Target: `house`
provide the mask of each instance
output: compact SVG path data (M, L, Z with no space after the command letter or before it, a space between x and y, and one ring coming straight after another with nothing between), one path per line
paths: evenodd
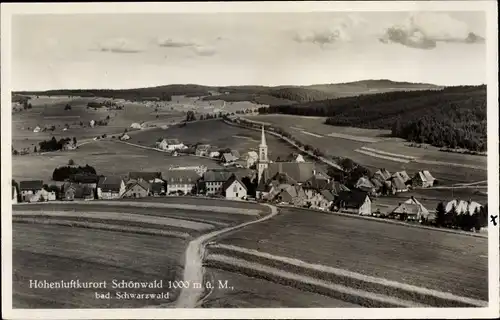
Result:
M297 185L281 184L277 188L276 196L272 199L276 201L276 202L298 206L304 206L306 203L306 195L304 191L301 186Z
M90 120L89 122L89 126L92 127L96 126L95 125L95 121L94 120Z
M126 189L127 190L123 193L122 198L141 198L149 196L150 192L150 183L144 180L140 180L135 182L127 184Z
M476 211L481 209L482 205L474 201L470 200L467 201L454 199L446 204L445 209L446 214L451 213L454 207L458 215L462 214L466 214L473 215Z
M218 151L212 151L209 153L209 157L212 158L219 158L220 156L220 152Z
M330 191L326 190L322 190L319 192L315 193L313 197L312 198L308 198L307 201L309 203L311 208L313 208L323 210L329 210L332 206L335 198L334 196Z
M183 149L187 148L184 144L177 139L167 139L165 138L158 143L157 144L158 148L162 150L169 151L174 151Z
M240 155L239 151L235 150L231 150L231 155L237 159L241 158L240 157Z
M18 194L16 186L13 185L12 188L12 203L14 204L18 203Z
M401 220L416 221L420 221L423 219L431 220L434 218L424 206L417 200L413 197L409 197L411 198L403 203L401 203L388 215L390 216L398 218Z
M263 171L263 176L273 177L277 173L285 173L300 184L304 183L316 174L316 171L314 163L310 162L296 163L298 162L276 162L269 164L267 169Z
M400 172L396 172L391 176L395 177L394 176L400 177L402 181L406 184L410 182L411 180L410 176L408 175L406 171L398 171Z
M229 153L223 153L222 157L221 158L221 162L225 165L233 164L237 159L233 154Z
M165 172L164 179L167 184L167 193L171 195L172 194L191 194L195 188L200 177L195 170L170 170Z
M157 182L153 182L152 184L151 182L150 194L151 196L155 196L166 195L166 190L165 186L163 182L161 183Z
M395 175L388 179L388 182L390 182L389 187L389 188L393 194L402 192L406 192L408 191L408 187L404 182L401 175Z
M231 177L233 173L225 170L209 170L204 173L203 178L203 182L204 186L203 187L207 195L212 195L221 194L223 190L222 189L223 184Z
M36 126L33 131L35 133L39 133L41 130L42 129L38 126Z
M430 173L429 171L425 170L424 171L420 171L417 173L415 175L411 182L414 187L419 187L426 188L431 187L434 185L435 179Z
M78 184L73 182L67 182L62 186L61 191L62 195L62 199L68 201L72 201L76 199L83 200L95 200L95 189L87 185Z
M349 192L351 190L338 181L331 181L327 189L330 191L333 196L338 197L339 193L343 191L345 191Z
M132 123L130 127L134 129L140 129L142 128L141 124L137 123Z
M123 134L119 139L123 141L129 140L130 138L131 137L127 134Z
M155 182L159 183L163 183L162 177L162 173L160 172L129 172L128 178L129 180L138 181L143 181L151 183Z
M29 202L38 202L51 201L55 201L56 199L56 193L53 191L49 191L45 189L42 188L42 189L38 191L31 197L30 196Z
M373 185L375 189L375 192L379 193L382 188L384 184L384 183L380 181L381 180L374 178L372 178L368 180L373 184Z
M389 171L384 168L377 170L374 174L374 178L378 179L379 181L383 182L391 178L391 175Z
M124 182L122 178L117 176L108 176L100 178L97 187L97 194L99 199L116 199L121 198L125 191L126 191L126 187Z
M69 177L69 181L78 184L87 186L93 189L96 189L100 178L98 175L92 174L74 174Z
M31 198L41 191L43 187L43 181L41 180L32 180L30 181L21 181L19 184L19 188L21 196L21 200L24 202L30 202Z
M341 191L336 201L336 205L339 211L350 213L354 213L360 215L371 215L371 200L367 192L355 190L349 192Z
M316 174L302 184L302 188L303 188L307 196L307 199L310 200L314 198L315 197L322 197L318 194L323 190L327 190L329 186L330 182L330 178L325 175L320 174Z
M210 146L209 144L201 144L203 145L198 145L196 148L195 154L198 156L208 156L209 152Z
M222 188L222 195L227 199L231 199L235 200L240 199L246 199L247 195L247 189L246 187L240 179L236 177L237 176L233 173L228 180L223 183Z
M355 185L355 188L368 193L371 194L375 194L377 190L376 189L376 188L370 180L370 179L366 177L362 177L360 178L359 178Z
M253 151L249 151L244 155L243 160L247 162L246 163L245 167L248 168L249 168L256 164L257 160L258 160L258 156L257 152Z

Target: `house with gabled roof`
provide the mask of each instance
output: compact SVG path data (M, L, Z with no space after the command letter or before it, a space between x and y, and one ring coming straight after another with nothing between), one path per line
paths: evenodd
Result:
M393 194L397 193L406 192L408 191L408 187L403 181L402 177L400 175L396 175L387 180L390 182L389 188Z
M161 172L129 172L128 179L128 180L143 181L151 183L155 182L159 183L163 183L162 174Z
M332 195L336 197L338 196L340 192L345 191L350 191L350 189L345 186L345 185L338 181L331 181L328 187L328 189L332 194Z
M249 151L244 155L243 160L246 161L246 168L249 168L256 164L256 163L258 160L258 156L257 152L253 151Z
M97 187L97 194L99 199L116 199L120 198L125 193L126 189L125 183L121 177L117 176L105 176L100 178Z
M431 175L429 171L425 170L416 173L412 180L412 185L415 187L419 187L426 188L431 187L433 186L436 179Z
M247 195L247 189L243 182L233 173L229 178L228 180L223 183L222 188L222 195L227 199L237 200L242 199L246 199Z
M388 216L397 218L401 220L416 221L420 221L423 219L430 220L434 219L434 216L417 200L413 196L406 200L404 203L400 203Z
M384 168L382 168L378 170L374 173L374 178L378 179L379 181L383 182L391 178L391 175L389 171Z
M304 191L300 185L296 185L282 184L277 187L276 195L271 199L279 203L288 204L298 206L304 206L306 203L306 195Z
M401 178L401 179L405 184L410 183L411 179L407 172L405 171L398 171L400 172L396 172L391 176L397 176Z
M229 165L234 163L238 158L233 155L234 154L228 153L223 153L221 157L221 162L225 165Z
M185 149L186 147L180 140L175 138L169 139L165 138L161 140L161 141L157 143L157 147L162 150L173 152L173 151Z
M337 197L335 205L339 211L348 213L352 213L360 215L371 215L371 200L368 193L363 191L357 190L353 190L348 192L344 191L340 192L338 197Z
M210 145L208 144L201 144L197 146L195 151L195 155L200 156L208 156L210 151Z
M360 178L359 178L355 185L355 188L368 193L371 194L375 194L377 190L376 191L376 187L373 184L368 177L364 176Z
M126 189L127 190L123 193L122 198L141 198L149 196L150 190L150 183L144 180L139 180L133 183L127 184Z
M333 194L328 190L321 190L313 195L312 197L308 197L307 199L307 203L310 204L310 208L322 210L330 210L334 202L335 198Z
M61 190L61 195L62 200L68 201L72 201L76 199L81 200L95 200L95 189L88 185L84 184L80 184L73 182L67 182L62 185Z
M198 172L194 170L169 170L165 172L163 177L167 184L167 194L171 195L174 194L183 194L181 195L190 194L197 189L196 187L200 178Z
M27 181L21 181L19 184L19 188L21 196L22 201L25 202L30 202L31 198L32 198L43 189L43 181L41 180L29 180Z
M446 214L451 213L454 207L458 215L462 214L466 214L473 215L476 211L481 209L482 205L477 202L470 200L467 201L454 199L446 204L445 209Z
M157 196L166 195L166 191L165 184L164 182L153 182L152 184L151 182L150 195L153 196Z

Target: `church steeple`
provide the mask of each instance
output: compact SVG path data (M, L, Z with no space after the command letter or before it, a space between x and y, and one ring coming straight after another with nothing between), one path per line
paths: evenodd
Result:
M267 147L265 136L264 130L264 126L262 126L261 142L260 146L263 147L263 146Z
M263 173L268 167L268 148L266 143L264 127L263 125L262 128L261 142L259 146L259 159L257 165L258 174L258 178L259 184L262 177Z

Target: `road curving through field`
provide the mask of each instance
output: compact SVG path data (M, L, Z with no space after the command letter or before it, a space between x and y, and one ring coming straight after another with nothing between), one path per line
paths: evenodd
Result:
M256 220L250 221L231 227L211 232L203 235L193 240L189 243L185 253L185 263L183 277L183 281L191 283L203 283L204 274L203 263L203 259L205 252L205 246L208 241L225 233L240 229L247 226L265 221L270 219L278 214L278 210L275 206L267 204L263 204L271 209L270 214ZM181 289L181 291L177 301L176 307L181 308L195 308L203 295L204 290L203 287L193 286L188 286L190 287Z

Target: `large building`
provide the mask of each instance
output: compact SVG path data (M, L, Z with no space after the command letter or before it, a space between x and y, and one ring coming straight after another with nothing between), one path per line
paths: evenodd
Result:
M264 126L262 126L261 142L259 146L259 158L257 164L257 172L258 170L257 177L259 182L262 180L264 172L268 167L269 163L268 156L268 149L265 137Z

